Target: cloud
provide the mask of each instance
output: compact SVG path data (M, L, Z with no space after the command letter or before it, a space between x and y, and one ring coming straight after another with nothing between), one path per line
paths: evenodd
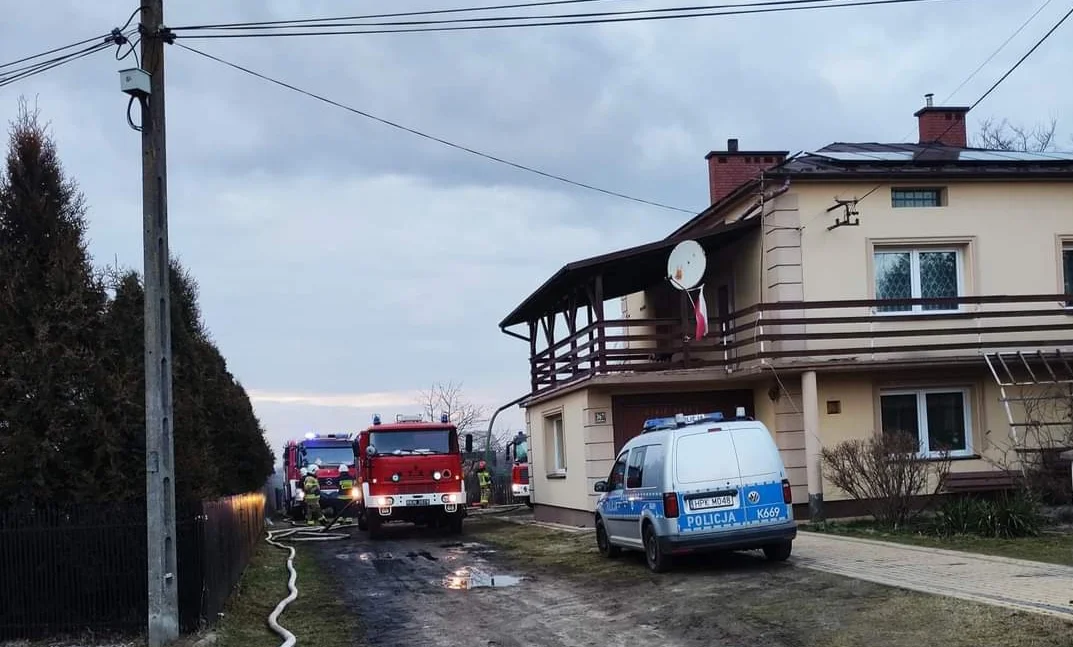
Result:
M416 392L331 394L321 393L295 393L263 391L256 389L252 389L247 392L251 401L255 404L267 403L308 406L314 407L355 408L362 409L407 406L412 406L418 396Z

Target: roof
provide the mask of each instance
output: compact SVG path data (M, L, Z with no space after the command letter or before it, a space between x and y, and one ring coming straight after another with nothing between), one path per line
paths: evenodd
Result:
M896 175L908 177L1019 178L1073 178L1073 153L1053 152L1038 153L954 147L938 143L913 144L851 143L835 142L813 152L804 152L767 171L766 175L773 177L791 176L797 179L844 179L852 177L872 178Z
M549 312L557 311L568 294L576 293L578 307L589 305L590 300L581 288L598 275L603 275L603 297L607 300L638 292L650 286L657 277L665 276L669 252L685 238L670 237L662 240L570 263L564 266L528 297L499 323L504 328L535 319ZM730 244L740 239L747 231L759 226L759 220L754 218L728 224L722 223L695 239L708 251Z

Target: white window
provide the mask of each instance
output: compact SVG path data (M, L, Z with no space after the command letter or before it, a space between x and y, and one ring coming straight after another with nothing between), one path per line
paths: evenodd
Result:
M935 456L945 449L951 457L972 456L972 431L969 390L961 388L928 388L930 389L890 390L881 392L881 421L883 433L909 433L918 438L921 455Z
M554 474L566 473L566 451L564 427L562 413L545 417L545 434L549 456L548 464L551 468L550 472Z
M1073 295L1073 242L1064 242L1062 249L1062 255L1061 260L1062 266L1064 293L1066 295ZM1073 299L1066 300L1066 307L1073 308Z
M960 249L948 248L897 249L877 247L874 251L875 296L877 300L957 297L963 295L962 278L962 255ZM959 305L957 301L924 305L904 305L900 304L877 307L877 311L883 313L912 312L946 312L959 310Z

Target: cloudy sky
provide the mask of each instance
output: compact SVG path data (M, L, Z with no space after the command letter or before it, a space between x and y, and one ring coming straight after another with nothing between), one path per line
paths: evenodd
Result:
M492 408L527 392L527 344L499 333L496 323L561 265L570 261L663 237L688 216L579 189L460 152L280 88L173 46L167 57L170 247L199 280L204 318L232 370L247 387L276 451L285 439L310 431L356 430L378 413L415 411L415 392L437 381L461 381L469 398ZM692 210L707 206L706 152L737 136L743 149L814 149L832 141L902 141L916 137L913 114L930 91L942 102L1045 0L938 0L900 5L604 25L460 32L183 41L197 48L406 126L589 184ZM13 118L20 94L35 100L51 126L67 170L81 185L90 206L90 246L97 262L141 268L139 135L128 127L117 71L128 64L107 51L0 89L0 117ZM1073 148L1073 88L1063 80L1073 68L1073 22L1065 25L970 116L970 128L989 116L1029 125L1058 116L1063 149ZM7 1L0 29L0 64L107 31L125 22L135 4L108 0L58 0L48 5ZM170 1L165 22L171 26L465 7L479 4L448 0L229 1ZM949 102L970 105L1069 8L1053 1ZM605 0L587 5L543 8L548 13L677 6L675 0ZM515 409L500 417L504 426L521 427L523 414Z

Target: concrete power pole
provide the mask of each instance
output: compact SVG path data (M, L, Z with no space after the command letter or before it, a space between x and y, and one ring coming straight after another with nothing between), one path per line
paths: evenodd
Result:
M177 639L179 634L176 559L171 344L166 168L163 0L141 0L141 65L151 76L149 97L142 102L144 310L146 417L148 602L148 647L160 647Z

